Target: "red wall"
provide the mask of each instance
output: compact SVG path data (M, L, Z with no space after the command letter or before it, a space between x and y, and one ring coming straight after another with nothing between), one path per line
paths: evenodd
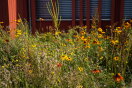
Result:
M17 0L17 13L18 17L25 18L28 20L28 0Z
M1 0L0 3L0 22L4 22L4 25L9 25L8 12L8 0Z
M112 0L112 4L111 19L113 20L109 21L101 21L101 27L105 27L106 25L110 25L110 24L118 21L122 18L123 14L122 15L123 11L123 1L125 0ZM51 21L47 21L39 22L41 21L36 21L36 1L34 0L30 0L31 2L31 8L32 24L33 31L34 33L36 29L37 30L40 32L44 32L49 31L49 26L52 26L52 22ZM29 5L28 0L17 0L17 19L20 15L21 18L26 18L24 19L29 20L29 15L27 14L29 14L28 10L29 12L28 6L29 8L28 3ZM90 25L91 23L92 22L88 20L89 19L89 15L87 15L87 21L88 24L86 24L86 21L83 22L82 19L79 21L75 21L75 12L74 10L75 6L74 6L75 2L74 1L76 0L71 0L74 2L73 4L72 11L73 9L72 14L72 20L70 21L62 21L61 25L61 29L65 29L64 30L68 29L68 27L72 26L75 22L75 25L80 25L80 22L82 26L82 22L84 23L83 25ZM1 21L5 22L4 24L8 26L9 25L8 6L8 0L1 0L0 5L0 23ZM115 9L115 4L116 3L118 3L115 1L120 1L118 5L120 6L116 6L117 7L121 8L121 10ZM101 8L101 5L98 6ZM101 2L101 0L98 1ZM87 3L89 3L88 1ZM89 8L88 6L87 8ZM80 4L81 6L81 3ZM80 17L81 19L81 16Z

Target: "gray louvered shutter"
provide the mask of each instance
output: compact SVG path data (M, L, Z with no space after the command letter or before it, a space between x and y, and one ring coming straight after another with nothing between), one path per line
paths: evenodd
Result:
M98 0L90 0L90 18L92 18L95 14L96 10L98 7Z
M36 14L37 18L51 19L51 17L48 11L46 3L50 1L51 0L36 0Z
M102 8L101 15L101 19L110 20L111 16L111 2L113 1L109 0L102 0Z
M75 9L76 19L79 19L80 17L80 0L76 0L75 5Z
M95 14L96 10L98 7L98 0L90 0L90 19L92 19L92 18ZM84 16L83 14L84 18L85 20L86 18L86 13L87 9L86 6L87 8L86 4L86 0L84 0L83 5L83 12Z
M124 3L124 13L125 19L132 19L132 0L125 0Z
M72 0L59 0L60 10L60 15L62 18L63 19L72 19Z

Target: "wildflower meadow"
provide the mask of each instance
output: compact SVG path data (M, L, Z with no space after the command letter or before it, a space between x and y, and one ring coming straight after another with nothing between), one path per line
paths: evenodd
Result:
M48 32L44 33L38 33L37 31L35 35L30 33L29 27L27 22L20 19L16 22L18 23L14 40L10 36L10 31L4 31L3 27L1 22L0 31L0 88L132 88L132 66L131 64L132 60L132 21L124 21L121 26L110 26L106 29L103 29L97 26L97 25L94 21L91 28L88 32L87 30L87 26L81 26L83 27L78 26L72 27L65 31L59 29L60 21L55 19L59 19L56 15L60 13L53 13L49 7L49 10L52 15L54 24L53 31ZM59 11L54 11L57 12Z

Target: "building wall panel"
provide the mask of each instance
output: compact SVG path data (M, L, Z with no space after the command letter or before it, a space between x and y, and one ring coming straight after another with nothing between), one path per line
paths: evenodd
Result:
M5 23L3 24L8 26L9 25L9 21L8 18L9 20L8 15L8 0L1 0L0 5L0 22L4 22Z

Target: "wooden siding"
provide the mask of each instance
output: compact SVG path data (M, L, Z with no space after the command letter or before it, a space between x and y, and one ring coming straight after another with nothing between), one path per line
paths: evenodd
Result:
M12 5L12 7L10 6L8 10L8 0L2 0L2 2L0 4L0 14L1 12L0 17L0 21L6 22L5 23L5 25L9 26L9 18L10 20L10 21L18 18L19 16L22 18L27 18L25 19L29 20L29 8L28 4L29 6L28 0L16 0L17 2L16 6ZM76 20L76 0L72 0L72 19L70 20L62 20L61 27L66 29L67 28L70 26L81 25L81 26L86 25L87 25L87 29L89 30L91 25L89 24L91 24L90 15L91 15L90 12L90 0L86 0L86 5L85 9L83 9L84 7L83 0L79 0L80 4L79 2L79 20ZM99 16L99 27L105 27L105 25L109 25L114 23L117 22L121 21L121 20L124 16L124 0L111 0L111 16L110 20L101 20L102 1L104 0L98 0L98 11L100 15ZM34 34L36 30L40 30L41 32L43 31L47 31L49 30L47 26L52 26L52 21L46 21L42 22L37 20L36 15L36 0L30 0L31 4L31 8L30 6L31 12L30 10L31 14L31 19L32 17L31 23L32 27L32 31ZM14 8L18 8L16 10L17 14L16 15L17 18L15 18L15 15L11 15L11 10L13 11L16 9ZM10 5L14 0L9 0L10 2L9 1ZM84 13L84 11L86 8L86 13ZM86 19L84 21L84 14ZM14 16L14 18L11 18L11 16Z
M9 20L8 13L8 8L7 4L8 6L8 1L6 0L1 0L0 5L0 22L4 22L4 25L9 25L9 21L8 18Z

